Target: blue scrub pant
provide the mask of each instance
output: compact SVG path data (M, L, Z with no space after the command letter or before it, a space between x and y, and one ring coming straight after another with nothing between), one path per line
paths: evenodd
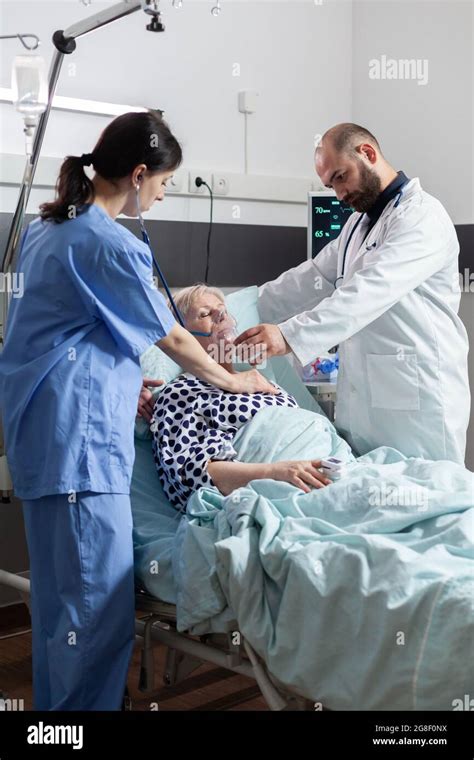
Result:
M34 709L39 710L119 710L122 702L130 659L134 644L134 578L131 507L129 495L86 492L75 493L76 501L70 504L68 494L56 494L22 502L30 560Z

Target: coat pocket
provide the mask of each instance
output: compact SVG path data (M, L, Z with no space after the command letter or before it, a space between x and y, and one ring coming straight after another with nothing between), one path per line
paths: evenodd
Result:
M418 376L417 357L415 353L402 353L404 354L389 355L367 354L367 374L372 408L407 411L414 410L420 410L420 393Z

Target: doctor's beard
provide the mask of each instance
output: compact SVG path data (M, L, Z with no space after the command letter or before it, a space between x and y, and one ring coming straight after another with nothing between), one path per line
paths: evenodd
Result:
M359 190L346 197L345 202L347 203L358 212L367 212L374 204L382 191L380 178L376 172L365 165L360 158L358 159L359 165Z

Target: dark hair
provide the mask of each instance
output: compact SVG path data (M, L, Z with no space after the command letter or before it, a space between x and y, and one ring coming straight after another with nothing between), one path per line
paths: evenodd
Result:
M126 177L141 163L145 164L149 172L163 172L175 170L182 162L182 149L166 123L161 118L160 112L151 111L145 112L123 114L112 121L102 133L92 153L81 157L67 156L62 164L56 186L56 199L52 202L43 203L40 207L40 218L60 223L71 218L71 208L75 217L79 207L95 197L94 185L84 170L84 166L92 164L95 170L102 178L113 181Z
M369 130L364 127L354 123L341 123L328 130L323 136L323 140L329 140L332 144L337 153L354 153L357 146L361 142L365 142L369 143L375 147L381 152L380 146L376 138Z

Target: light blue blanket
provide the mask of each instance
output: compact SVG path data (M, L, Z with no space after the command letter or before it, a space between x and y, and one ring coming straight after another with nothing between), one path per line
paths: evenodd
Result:
M345 478L307 494L286 483L267 480L254 481L225 498L215 489L202 489L189 500L187 517L180 521L172 552L179 629L198 633L213 630L232 630L238 620L239 628L278 679L301 694L334 710L452 710L454 701L474 692L472 665L474 661L473 628L473 563L474 475L455 463L408 459L394 449L382 447L356 460L325 417L302 409L270 409L262 411L240 431L234 442L240 461L275 461L281 459L314 459L333 454L351 463Z

